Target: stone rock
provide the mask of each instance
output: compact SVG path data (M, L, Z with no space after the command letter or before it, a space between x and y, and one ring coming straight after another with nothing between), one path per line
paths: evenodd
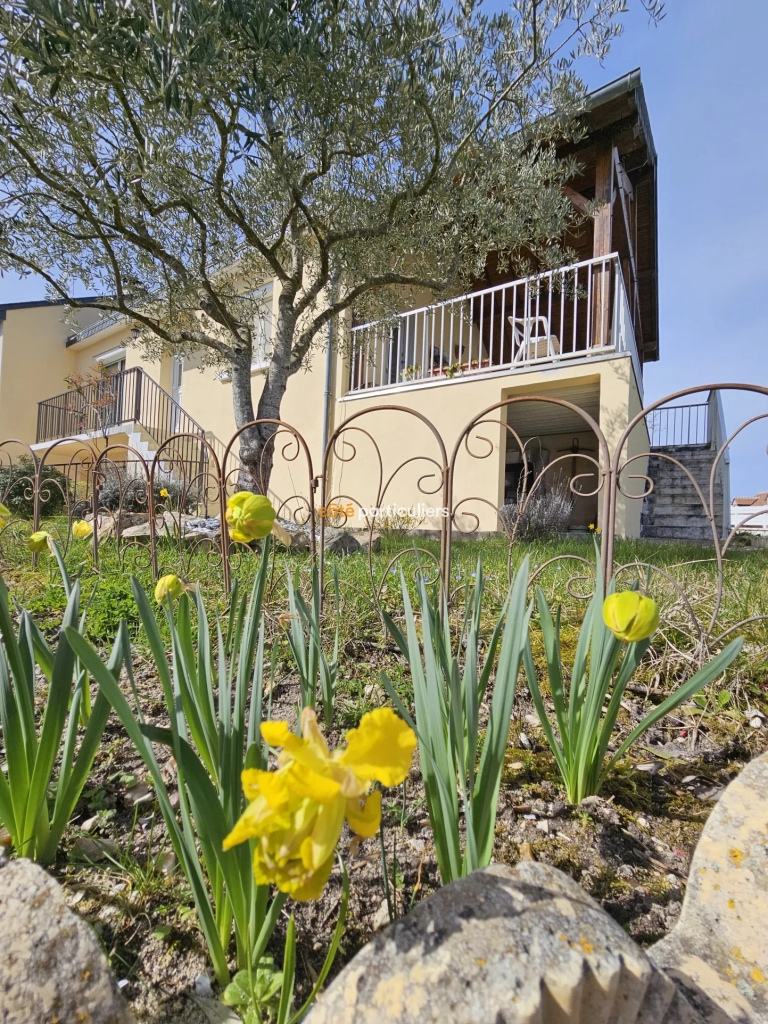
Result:
M155 534L157 538L164 537L178 537L180 526L180 519L179 514L165 511L161 515L155 517ZM122 539L138 539L150 537L150 525L146 516L143 524L130 527L122 531ZM181 516L181 529L185 525L184 521L186 517Z
M126 540L148 538L150 537L150 527L147 521L147 523L131 527L121 532L121 539ZM157 536L161 536L166 535L162 525L160 530L156 532Z
M28 860L18 859L8 862L0 871L0 1018L4 1024L29 1024L33 1022L67 1024L133 1024L134 1019L118 990L96 936L88 925L67 907L61 888L43 869Z
M204 550L217 549L220 547L220 534L215 535L208 532L191 530L185 532L183 538L185 546Z
M371 921L371 927L374 932L378 932L390 923L389 906L385 897L381 902Z
M706 1021L768 1022L768 757L767 753L749 763L721 795L704 828L692 861L681 916L673 931L649 950L650 958L681 986Z
M360 536L359 542L361 551L364 555L368 555L370 549L370 553L375 554L381 550L382 537L380 533L374 532L370 536L366 533Z
M345 556L351 555L360 552L361 548L360 543L352 533L346 530L333 528L327 528L325 532L324 545L325 554L339 554Z
M599 796L588 796L583 799L580 806L591 815L607 824L618 826L622 823L617 811L610 802Z
M182 533L185 546L204 550L219 549L221 542L221 529L219 517L182 516Z
M291 553L303 553L311 550L311 540L310 535L306 529L302 529L292 532L292 537L290 549Z
M120 512L111 513L101 512L98 517L98 535L99 541L115 536L122 537L124 531L148 523L148 513L136 513ZM93 517L91 513L84 518L89 521L93 521Z
M113 840L98 838L92 838L88 836L78 836L74 843L74 850L79 856L88 861L94 863L105 860L109 857L116 859L121 854L118 846Z
M547 865L526 860L514 868L497 864L444 887L371 941L346 966L310 1012L305 1024L373 1024L377 1022L464 1024L608 1022L659 1024L693 1024L700 1020L675 985L572 879Z

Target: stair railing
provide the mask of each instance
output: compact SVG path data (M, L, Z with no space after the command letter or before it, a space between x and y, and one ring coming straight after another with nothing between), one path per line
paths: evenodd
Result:
M86 434L107 436L122 424L137 423L159 448L174 434L182 434L166 457L170 474L175 469L172 463L181 462L188 477L203 470L208 461L208 451L205 444L206 432L168 393L138 366L115 373L107 380L94 382L76 390L71 390L39 403L36 437L37 443Z

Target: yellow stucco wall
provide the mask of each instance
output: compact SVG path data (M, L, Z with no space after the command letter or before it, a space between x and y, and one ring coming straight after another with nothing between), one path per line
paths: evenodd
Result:
M72 325L63 323L64 306L51 304L7 310L5 319L0 324L0 438L17 438L30 444L35 442L37 419L37 402L65 391L64 377L74 368L70 352L66 349L66 339L73 331ZM85 326L95 318L91 311L81 311L78 315L79 326Z
M185 411L222 445L227 445L235 432L231 382L212 368L200 369L195 360L186 360L184 365L181 404ZM317 351L310 361L309 370L302 370L290 378L281 413L283 419L299 430L309 446L315 474L320 473L319 466L321 456L325 354ZM272 496L282 501L297 493L307 496L309 488L309 472L305 458L290 459L293 452L291 446L282 454L283 445L278 443L271 483ZM252 375L253 402L256 409L263 385L263 373L257 370Z
M439 442L414 412L427 418L442 438L449 462L464 427L483 410L507 398L525 394L556 394L560 388L599 383L599 419L611 456L630 414L641 407L629 357L619 356L522 373L431 383L338 402L336 409L337 426L350 423L338 440L356 446L355 458L333 460L331 494L348 497L356 504L441 505L440 493L429 495L439 482L439 470L429 459L441 460ZM459 529L497 530L497 507L503 504L505 431L501 413L497 409L472 431L468 442L456 450L453 474L453 505L460 504ZM641 502L618 497L617 528L618 535L639 536ZM647 450L647 434L640 428L631 439L630 454ZM566 446L574 432L549 434L554 449ZM594 514L594 506L579 498L583 509L575 521L587 523ZM336 455L350 457L353 448L339 445ZM392 410L367 411L384 404L400 407ZM437 528L439 518L424 521L423 527ZM597 522L602 524L602 502L600 498ZM578 434L586 447L590 435ZM642 460L634 471L643 473ZM636 480L634 493L640 493Z
M99 311L81 310L76 313L76 326L70 321L64 322L64 307L60 305L45 305L7 310L5 320L0 322L3 337L0 341L0 438L18 438L30 445L35 443L39 402L52 398L67 390L65 377L76 372L85 372L94 367L99 360L99 356L125 343L127 328L113 328L81 343L68 347L65 342L75 329L87 326L102 316Z

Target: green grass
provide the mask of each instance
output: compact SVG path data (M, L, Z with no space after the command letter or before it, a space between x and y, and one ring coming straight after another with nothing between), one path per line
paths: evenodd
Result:
M712 548L696 544L617 539L615 565L627 567L619 575L620 586L647 575L636 563L655 565L650 578L651 593L662 606L662 626L637 678L665 690L695 665L702 632L715 638L744 620L768 614L768 550L735 549L728 552L724 563L722 599L712 631L709 622L716 609L717 565ZM431 571L439 554L439 542L418 538L419 554L413 552L414 537L384 536L381 551L371 557L357 555L337 560L341 602L340 661L340 707L374 704L381 652L388 647L377 604L397 618L402 614L401 571L414 598L418 561ZM556 541L521 543L511 548L502 536L479 540L454 539L450 587L456 604L462 606L465 588L473 586L478 556L482 556L486 583L486 612L482 626L488 630L506 592L510 575L525 555L552 605L562 604L564 654L574 645L594 579L594 547L591 537L567 537ZM105 541L100 547L98 570L94 568L89 543L71 542L65 559L71 572L81 571L84 599L89 600L88 635L96 644L109 645L123 616L140 650L145 646L130 589L130 576L134 573L150 592L153 586L148 547ZM35 568L24 544L6 544L2 552L2 573L18 602L28 608L43 631L57 629L65 602L54 561L41 554ZM158 542L159 572L173 572L201 585L211 614L223 613L229 605L218 553L181 550L172 539ZM265 603L267 635L276 644L278 669L290 673L290 655L280 617L288 609L286 573L299 568L303 593L310 596L310 554L290 554L278 549L269 577ZM734 631L745 636L745 649L729 676L749 696L750 689L760 693L768 682L768 621L756 621ZM251 585L259 559L247 549L234 557L232 572L246 589ZM66 523L51 521L42 525L56 535ZM333 586L330 555L326 562L326 585ZM329 642L333 630L327 621Z

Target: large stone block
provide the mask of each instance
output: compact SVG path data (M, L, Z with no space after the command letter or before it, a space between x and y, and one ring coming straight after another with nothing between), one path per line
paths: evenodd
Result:
M357 553L361 551L361 545L356 536L349 531L339 528L326 528L324 540L324 549L326 554L337 554L345 556Z
M768 753L750 762L738 777L727 787L706 823L693 858L680 920L670 935L652 947L649 957L681 985L706 1019L766 1024L768 1020Z
M133 1018L116 987L105 957L91 928L67 907L60 886L41 868L29 860L17 859L0 868L0 1020L5 1024L132 1024Z
M692 1024L699 1019L672 981L652 965L647 956L605 912L571 878L544 864L525 861L514 868L497 864L441 889L375 938L348 964L310 1012L306 1024L377 1024L387 1021L452 1024L551 1024L612 1022L654 1024Z

